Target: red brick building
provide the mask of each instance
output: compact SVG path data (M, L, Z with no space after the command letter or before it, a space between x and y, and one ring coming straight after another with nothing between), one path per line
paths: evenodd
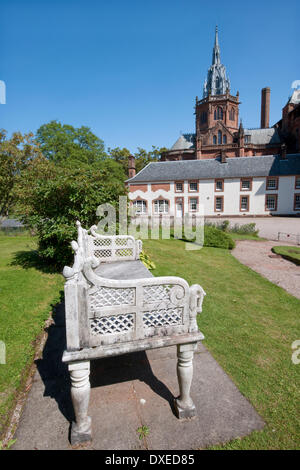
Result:
M239 92L235 95L230 94L230 82L226 74L225 66L221 64L217 27L216 29L212 60L203 89L203 98L199 100L196 96L195 110L196 126L196 133L181 135L169 151L162 155L162 161L169 161L217 158L221 156L235 157L272 155L287 151L292 152L299 152L300 146L300 110L299 106L300 100L300 91L295 91L287 104L283 109L283 119L273 126L269 128L270 94L270 88L262 88L261 109L261 128L255 129L245 129L239 119Z

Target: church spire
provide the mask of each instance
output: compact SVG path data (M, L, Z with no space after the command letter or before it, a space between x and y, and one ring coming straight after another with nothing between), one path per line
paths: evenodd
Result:
M215 34L215 41L213 51L212 65L219 65L220 63L220 49L218 39L218 28L216 25Z
M216 25L215 34L215 40L213 50L212 60L212 64L208 71L207 78L204 84L203 93L203 98L206 98L209 94L214 95L221 95L226 94L228 88L230 92L230 82L226 75L226 71L225 66L221 64L220 57L220 49L218 35L218 28Z

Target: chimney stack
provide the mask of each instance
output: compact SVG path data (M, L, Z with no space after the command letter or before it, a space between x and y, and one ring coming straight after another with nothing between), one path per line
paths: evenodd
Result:
M135 157L132 155L131 154L128 158L128 174L129 178L133 178L136 174L135 163Z
M286 146L286 145L284 142L281 146L281 152L280 157L282 160L286 160L287 151Z
M266 87L262 89L261 94L261 128L269 128L269 124L270 104L270 87Z
M227 162L226 158L226 154L225 154L224 150L221 150L221 163L225 163Z

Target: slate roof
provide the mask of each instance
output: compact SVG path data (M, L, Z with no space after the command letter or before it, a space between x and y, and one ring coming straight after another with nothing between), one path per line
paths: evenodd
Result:
M194 141L195 135L193 134L184 134L180 136L171 148L170 150L182 150L192 148L194 148Z
M250 143L259 145L270 144L277 144L281 142L280 137L278 133L278 130L274 128L260 128L256 129L244 129L244 134L246 135L250 135Z
M300 154L288 154L286 160L282 160L279 155L274 156L244 157L239 157L227 158L226 163L221 163L220 159L190 160L186 160L166 162L156 162L150 163L134 177L126 181L130 183L151 182L202 179L221 178L244 177L273 176L296 175L300 175Z

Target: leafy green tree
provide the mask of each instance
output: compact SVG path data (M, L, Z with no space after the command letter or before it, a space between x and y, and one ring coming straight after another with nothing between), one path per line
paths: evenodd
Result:
M115 148L108 148L108 153L110 157L118 163L121 164L126 174L128 173L128 158L131 154L131 153L127 148L123 148L117 147Z
M152 150L147 152L145 149L141 148L138 147L138 151L133 155L135 156L136 170L137 172L141 171L148 163L159 161L163 152L167 150L165 147L159 148L155 146L152 146Z
M55 163L64 164L72 164L74 161L82 163L93 164L103 160L108 157L105 152L104 142L94 134L88 127L84 126L77 128L67 124L62 124L57 121L52 121L41 126L36 133L36 138L40 145L42 152L46 158Z
M93 166L85 164L69 166L56 164L43 157L32 162L23 173L18 189L18 211L22 220L37 233L38 239L40 256L55 268L60 270L64 265L72 263L73 255L70 246L71 239L76 239L76 232L75 221L79 220L85 228L97 223L96 209L100 204L109 203L118 208L119 195L126 195L124 184L125 176L122 166L110 159L99 162Z
M23 170L25 169L28 164L40 155L39 147L35 141L32 133L23 135L19 132L13 133L11 138L7 139L6 131L2 129L0 132L0 218L7 217L14 206L15 200L15 194L16 186Z

